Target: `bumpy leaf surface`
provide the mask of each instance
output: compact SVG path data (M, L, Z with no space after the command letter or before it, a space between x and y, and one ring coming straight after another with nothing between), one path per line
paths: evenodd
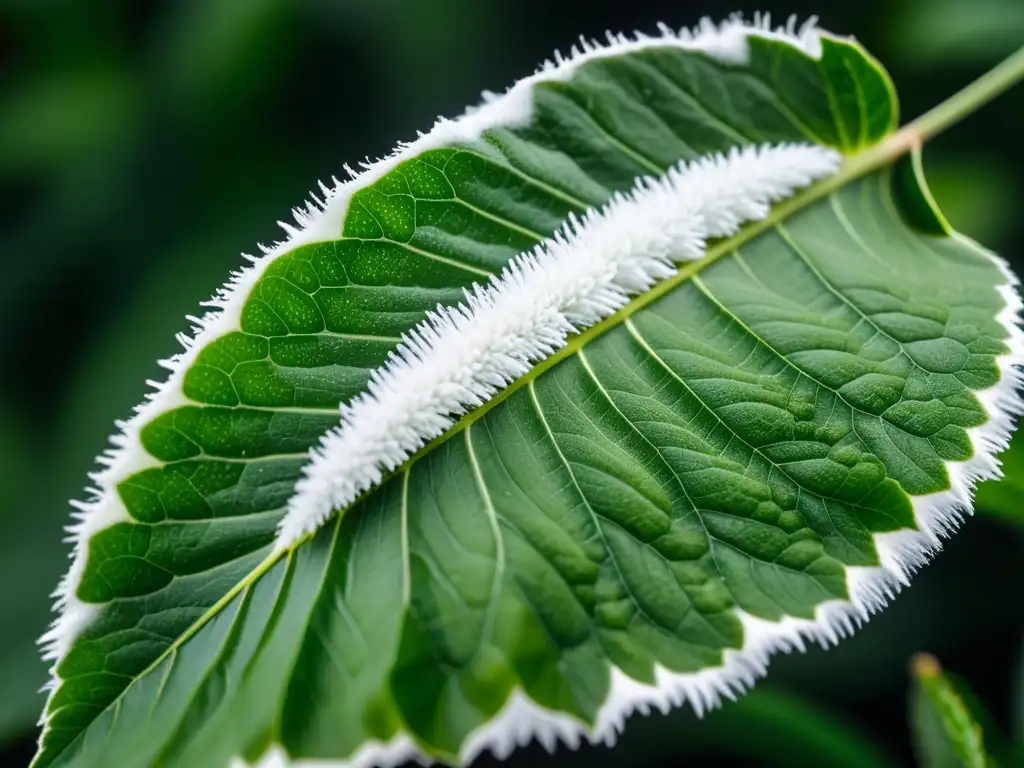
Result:
M142 425L140 468L115 487L128 516L92 536L76 597L99 609L59 662L38 766L227 766L234 756L256 761L269 749L355 764L416 749L447 761L466 759L489 743L503 749L533 732L570 734L579 726L607 736L639 689L652 701L689 699L699 709L762 670L765 625L831 633L820 607L855 603L853 574L881 571L880 536L920 529L913 498L949 491L952 463L969 461L980 449L973 432L991 419L974 392L997 386L1008 340L1001 268L977 247L944 231L916 183L895 185L889 168L853 181L746 237L715 245L720 255L663 298L641 307L421 455L302 544L268 561L275 531L310 448L338 419L338 405L356 395L404 334L438 303L458 303L464 289L554 232L571 212L582 212L681 160L756 142L812 141L854 155L889 136L896 123L896 103L887 77L856 44L823 36L819 59L784 40L752 36L745 64L669 44L630 48L580 64L569 80L536 82L527 124L490 127L478 139L410 154L372 183L358 182L333 237L294 248L272 258L244 300L238 325L202 348L184 373L178 403ZM740 648L748 655L735 672L716 674Z

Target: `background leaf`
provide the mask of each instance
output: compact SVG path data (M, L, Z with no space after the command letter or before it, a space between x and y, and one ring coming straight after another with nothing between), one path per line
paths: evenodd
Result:
M944 673L935 658L926 654L918 654L911 663L915 683L912 696L912 721L918 758L923 768L985 768L991 764L986 754L982 730L962 697Z

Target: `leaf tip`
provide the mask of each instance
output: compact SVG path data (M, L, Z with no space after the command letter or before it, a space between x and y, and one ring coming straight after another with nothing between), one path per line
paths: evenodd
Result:
M941 676L942 672L941 664L935 656L926 652L918 652L912 658L910 662L910 673L915 679L922 680L934 680Z

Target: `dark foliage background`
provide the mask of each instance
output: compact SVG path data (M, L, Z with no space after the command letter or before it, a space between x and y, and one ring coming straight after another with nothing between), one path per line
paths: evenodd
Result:
M174 335L255 244L279 237L274 222L347 162L387 153L396 142L428 128L436 114L456 115L484 89L501 90L579 34L695 24L701 16L770 9L778 20L817 13L827 29L855 35L892 71L908 118L933 105L1024 43L1023 0L828 0L722 4L703 0L0 0L0 763L23 766L31 755L45 672L32 644L49 621L49 593L67 565L60 527L113 423L143 397L145 379L163 376L153 361L177 351ZM1000 731L1024 730L1022 652L1024 530L1009 516L977 516L889 610L836 650L776 659L769 682L743 704L729 706L698 725L685 710L634 722L618 751L589 751L578 764L641 765L805 764L805 739L826 738L845 749L906 765L913 759L906 722L907 660L916 650L929 649L972 683ZM925 162L937 197L954 225L1024 266L1024 222L1018 201L1024 196L1024 91L1004 97L929 146ZM532 748L513 760L527 766L542 753Z

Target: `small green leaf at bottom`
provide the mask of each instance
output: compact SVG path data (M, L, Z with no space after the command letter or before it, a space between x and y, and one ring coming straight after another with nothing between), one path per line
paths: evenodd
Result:
M986 755L981 727L973 717L967 705L943 671L937 659L929 654L920 653L911 661L911 673L914 679L911 703L911 715L915 752L921 768L992 768L993 764Z

